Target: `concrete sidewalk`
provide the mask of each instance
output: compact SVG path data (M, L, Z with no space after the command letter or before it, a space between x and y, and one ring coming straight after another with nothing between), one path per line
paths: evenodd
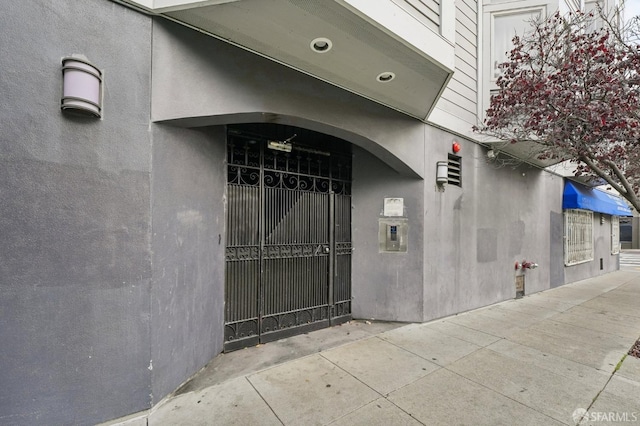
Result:
M396 325L356 322L322 331L321 347L307 346L307 355L292 350L292 340L310 338L301 336L217 357L206 379L194 380L180 394L165 401L143 417L132 418L123 424L176 425L454 425L574 425L581 416L581 424L640 424L640 359L624 356L640 335L640 271L621 271L425 324Z

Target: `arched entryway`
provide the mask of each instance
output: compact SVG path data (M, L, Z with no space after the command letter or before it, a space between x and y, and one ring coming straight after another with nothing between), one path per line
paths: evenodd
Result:
M227 178L225 304L225 351L232 350L274 340L343 322L351 319L351 145L344 140L293 126L260 123L227 126Z

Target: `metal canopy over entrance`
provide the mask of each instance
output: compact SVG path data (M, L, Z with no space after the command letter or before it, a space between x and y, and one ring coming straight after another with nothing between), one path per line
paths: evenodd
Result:
M344 322L351 318L351 160L350 145L344 141L299 128L269 124L256 124L230 127L227 136L228 143L227 220L225 305L225 352Z

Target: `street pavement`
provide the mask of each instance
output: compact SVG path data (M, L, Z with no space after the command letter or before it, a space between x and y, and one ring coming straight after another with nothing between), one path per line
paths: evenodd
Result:
M526 425L579 425L640 424L640 359L625 355L640 336L640 270L630 268L428 323L406 325L356 321L340 326L218 356L202 373L175 395L166 399L150 411L113 424L130 426L149 425Z

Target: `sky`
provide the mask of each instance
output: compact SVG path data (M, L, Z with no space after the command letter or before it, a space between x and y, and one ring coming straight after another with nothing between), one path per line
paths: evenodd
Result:
M626 0L625 5L625 19L629 19L635 16L640 15L640 0Z

